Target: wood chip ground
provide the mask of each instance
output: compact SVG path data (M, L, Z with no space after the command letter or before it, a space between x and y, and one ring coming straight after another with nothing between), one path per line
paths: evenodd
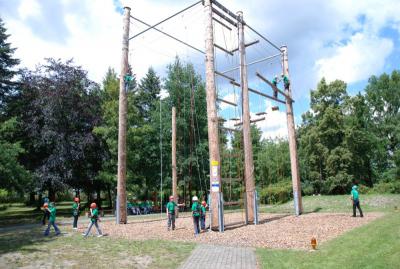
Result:
M100 224L104 232L108 234L109 236L137 240L158 239L201 243L218 245L273 248L296 249L309 249L311 237L315 237L320 244L336 237L350 230L365 224L383 216L383 213L367 213L364 218L357 217L353 218L350 214L336 213L315 213L305 214L298 217L282 214L260 214L260 225L243 225L243 219L244 217L242 213L233 213L225 215L225 220L227 224L231 224L236 223L236 225L227 228L224 233L212 232L202 232L199 236L194 236L193 229L192 218L188 217L181 217L176 220L176 230L168 232L166 220L158 220L142 222L132 222L125 225L117 225L112 222L101 222Z

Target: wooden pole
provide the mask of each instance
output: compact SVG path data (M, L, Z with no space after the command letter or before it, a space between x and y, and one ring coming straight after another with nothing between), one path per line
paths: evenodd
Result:
M244 35L243 14L240 10L237 14L238 20L239 53L240 57L240 71L241 81L243 113L243 130L244 160L245 164L244 166L244 170L246 193L246 197L247 223L254 223L254 218L255 214L254 209L254 192L255 190L254 175L253 152L252 145L250 121L249 94L246 63L245 40Z
M174 197L174 201L178 203L177 188L177 175L176 156L176 108L172 106L172 196ZM176 216L178 216L179 209L178 211L177 207L175 211Z
M120 78L119 101L119 118L118 141L118 176L117 189L118 209L118 213L119 219L116 223L123 224L127 223L126 189L126 143L127 121L127 104L125 79L124 78L128 71L129 32L130 20L130 7L124 7L123 31L122 46L121 71Z
M219 227L220 223L219 206L219 199L221 191L220 170L220 156L219 149L218 126L218 120L216 104L216 92L214 72L215 71L214 62L214 47L213 24L213 13L211 4L211 0L204 0L205 16L205 41L206 55L205 59L206 79L206 89L207 111L208 134L210 169L210 180L211 202L210 210L211 212L211 229L215 230L223 227Z
M301 187L301 183L300 179L298 159L297 152L296 137L294 120L293 109L293 101L291 91L291 82L288 88L285 87L285 94L290 98L286 98L287 121L288 131L289 148L290 152L291 168L292 179L293 191L295 207L295 214L298 215L303 212L302 202ZM283 74L290 80L289 74L288 59L287 47L282 45L281 49L282 53L282 60Z

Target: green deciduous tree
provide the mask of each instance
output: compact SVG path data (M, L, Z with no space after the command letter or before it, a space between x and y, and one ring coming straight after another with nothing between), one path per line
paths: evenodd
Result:
M24 146L28 151L25 160L26 165L35 172L37 184L40 188L49 190L49 195L53 196L54 192L68 186L75 188L81 188L90 189L94 187L94 180L101 167L101 161L104 156L103 147L100 139L92 133L93 129L100 121L100 101L98 85L87 78L87 73L79 67L72 64L72 60L65 62L59 60L47 59L46 63L38 66L35 71L26 71L23 75L19 109L18 113L21 117L25 137Z

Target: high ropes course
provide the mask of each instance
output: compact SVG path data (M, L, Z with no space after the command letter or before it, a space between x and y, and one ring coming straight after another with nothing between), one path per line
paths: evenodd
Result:
M268 114L282 109L286 109L294 202L294 212L296 216L302 213L302 204L300 178L295 133L292 92L288 64L288 51L286 46L278 46L250 25L244 18L243 12L233 12L216 0L198 1L154 24L150 24L132 15L130 7L124 7L122 50L119 102L118 167L117 204L117 223L127 223L126 208L126 116L127 102L125 88L130 76L128 72L129 58L135 67L135 58L139 49L146 48L158 57L171 57L171 50L153 46L162 36L168 38L173 46L179 46L181 53L185 47L186 60L191 62L197 71L204 74L206 90L209 161L209 175L206 175L207 167L199 161L204 156L195 156L199 184L202 195L207 196L210 209L210 230L224 231L225 227L238 220L230 220L223 208L239 209L243 214L240 223L247 224L259 224L259 214L255 182L253 150L251 134L251 124L258 124L268 121ZM194 93L196 89L191 84L191 108L189 114L191 128L195 134L193 144L200 143L200 135L198 131ZM177 202L176 148L172 148L172 192ZM152 42L144 42L143 35L152 33ZM221 147L221 138L228 139L228 147ZM162 195L162 153L161 155L160 191ZM172 123L172 140L177 132ZM131 24L138 32L131 34L130 29ZM130 51L129 46L131 41L135 41ZM182 21L189 21L190 27ZM209 183L203 182L209 176ZM160 143L162 143L162 136L160 131ZM205 48L200 45L205 41ZM169 21L175 22L168 26ZM176 113L173 107L172 114Z

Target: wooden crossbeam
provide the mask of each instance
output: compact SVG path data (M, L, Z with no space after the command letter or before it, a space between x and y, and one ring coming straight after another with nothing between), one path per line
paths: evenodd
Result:
M224 12L233 18L233 19L237 21L238 19L237 15L232 12L227 8L215 0L212 0L211 4L216 6Z
M236 107L237 105L237 104L223 99L217 98L217 101L225 103Z
M227 53L233 56L234 55L233 52L229 51L221 46L217 44L214 43L214 46L219 49L225 52L226 53Z
M232 28L231 28L225 24L221 21L214 17L213 18L214 22L215 21L224 27L231 31L232 31Z
M235 79L220 72L215 70L214 72L216 72L214 73L225 78L231 81L235 81Z
M260 78L261 80L265 82L274 90L278 92L284 96L291 101L294 102L294 100L284 92L278 88L271 82L263 76L258 72L256 72L256 76Z
M263 93L257 90L250 88L248 88L249 91L253 93L257 94L264 97L275 101L278 102L285 104L287 103L284 101L269 95ZM242 86L238 83L234 81L230 81L231 84L237 86L237 87L241 87Z
M250 123L254 123L265 120L265 117L261 117L263 118L253 119L255 120L250 120ZM234 124L234 126L239 126L243 124L243 122L238 123Z
M230 131L235 132L241 132L241 130L227 127L220 126L219 128L222 130Z
M253 45L259 43L259 40L255 40L255 41L245 44L245 47L248 47ZM239 48L236 48L230 51L233 53L239 50Z
M214 8L212 8L212 12L214 13L223 19L227 22L236 27L237 27L237 23L235 22L231 19L223 14L218 10Z

